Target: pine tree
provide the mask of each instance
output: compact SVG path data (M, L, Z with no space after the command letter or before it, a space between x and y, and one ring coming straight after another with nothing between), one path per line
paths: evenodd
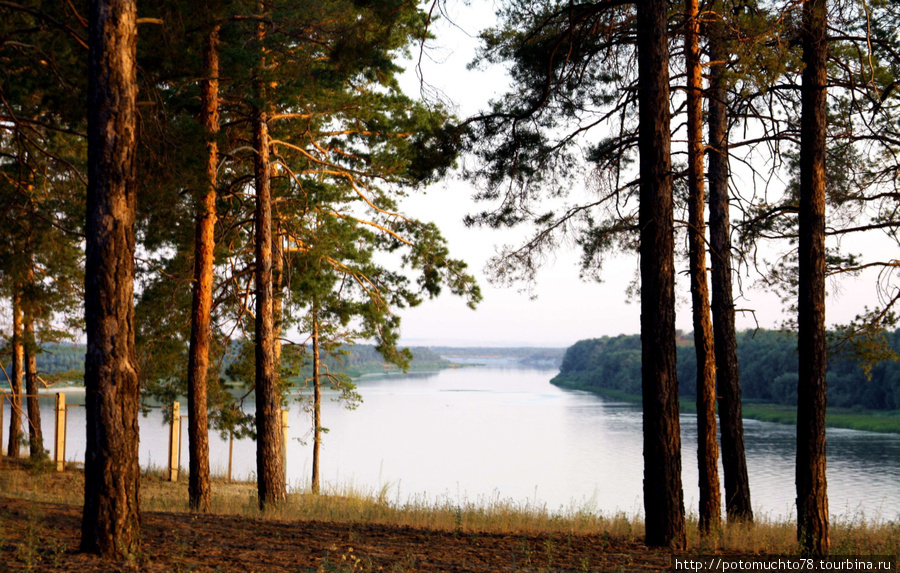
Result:
M648 545L684 548L686 541L684 507L681 481L681 452L675 359L674 296L674 249L672 179L671 171L667 28L667 3L654 0L647 0L637 6L637 43L639 78L640 219L642 372L643 404L645 540Z
M74 222L83 213L83 110L73 93L83 93L85 41L79 34L75 6L43 5L39 7L11 4L0 23L0 89L4 104L0 110L0 225L5 229L0 247L0 276L13 310L13 331L10 336L12 405L15 412L10 421L10 455L18 457L23 407L21 396L23 375L27 389L29 447L32 457L41 457L44 453L40 431L40 412L35 394L38 387L37 357L44 343L59 340L79 328L70 323L61 329L60 322L72 318L76 311L83 272L80 268L80 222Z
M133 556L140 547L140 531L138 443L138 411L140 392L134 341L133 277L135 198L134 166L136 146L136 5L124 0L106 0L92 3L90 17L88 114L88 187L86 236L85 319L87 327L87 350L85 364L86 407L85 499L82 526L81 550L111 557Z
M700 55L700 26L699 4L698 0L685 0L685 55L687 86L688 169L688 193L689 211L688 232L694 338L697 368L696 381L698 436L699 502L699 525L701 532L708 533L716 529L720 520L721 507L718 471L718 449L715 413L715 387L716 379L714 347L707 280L704 166L703 121L703 82Z
M22 385L24 365L24 347L22 341L23 334L22 329L22 316L20 294L16 292L12 296L13 329L11 341L12 360L10 382L10 411L9 434L7 450L7 455L12 458L19 458L22 411Z
M210 319L212 300L214 252L216 213L216 190L218 159L218 148L214 138L218 130L218 44L219 28L216 24L209 33L204 48L204 66L208 77L203 81L201 122L208 134L206 170L209 185L198 203L195 242L193 296L192 301L191 336L188 371L189 419L189 497L191 508L203 511L210 511L209 456L207 406L207 374L209 354Z
M267 5L260 18L281 23L278 28L257 34L259 62L255 76L256 96L247 107L254 129L255 191L257 195L255 233L256 368L258 464L260 503L269 506L283 496L283 472L272 458L281 455L280 435L280 399L286 381L279 380L279 354L275 331L288 328L278 324L282 313L276 312L282 288L276 284L282 259L276 252L284 239L288 251L323 242L323 237L305 232L302 213L312 213L314 217L354 219L362 226L370 226L381 234L357 234L354 240L362 240L375 250L390 243L392 251L402 244L413 245L405 261L410 266L423 269L422 289L435 296L444 282L455 292L477 295L462 264L449 258L435 229L392 212L400 187L418 184L436 170L445 169L449 160L431 143L442 127L442 115L430 113L398 92L394 60L422 25L422 15L415 6L402 3L361 6L335 1L314 8L275 4ZM329 202L309 190L317 185L340 189L337 199ZM403 299L383 300L385 314ZM381 325L385 334L395 332L385 319ZM374 283L372 287L377 292L386 287ZM291 288L286 274L283 287ZM316 56L324 49L327 58ZM287 37L304 41L282 41Z
M41 460L47 456L44 448L41 424L40 406L38 400L38 384L37 361L36 357L39 347L35 334L35 318L32 305L29 304L24 317L25 383L27 398L29 448L30 457L34 460ZM34 285L33 258L26 272L26 280L29 284Z
M272 210L270 152L267 111L260 107L254 110L254 135L256 208L254 224L255 260L255 364L257 460L257 479L260 509L268 509L284 500L286 491L282 454L281 401L276 375L272 269Z
M730 232L729 197L728 100L726 73L730 42L726 36L725 3L717 0L713 5L711 21L708 25L709 45L709 90L708 103L710 239L711 276L712 292L711 300L720 423L726 511L729 520L752 521L752 510L744 444L740 383L737 355L734 300L732 280L732 256Z
M806 0L803 4L803 17L801 31L804 67L801 87L802 109L801 114L800 169L798 337L799 373L798 400L796 479L797 490L798 536L801 552L806 555L822 555L827 553L830 545L828 518L825 442L826 388L825 281L825 219L826 153L827 13L825 0Z
M644 395L645 505L648 544L679 547L685 542L674 336L674 224L670 149L667 5L647 1L633 7L610 3L577 6L561 2L536 8L532 3L512 1L505 5L502 25L485 33L483 61L512 63L513 88L488 111L468 121L472 133L467 141L484 164L471 176L484 184L479 199L496 201L494 208L472 216L468 222L499 227L533 222L537 231L519 247L504 251L492 261L493 271L502 281L533 280L541 260L569 234L582 248L582 275L599 277L604 255L617 247L626 250L640 249ZM582 187L585 171L591 171L591 198L558 206L568 189ZM584 141L587 131L600 125L610 129L600 141ZM634 178L628 167L636 156L640 162L640 177ZM542 196L550 196L548 210L535 208ZM589 149L584 158L579 158L580 143ZM637 75L630 64L637 49Z

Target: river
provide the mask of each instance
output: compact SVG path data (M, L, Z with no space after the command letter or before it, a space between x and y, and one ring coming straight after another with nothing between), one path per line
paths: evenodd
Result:
M640 407L577 391L562 390L548 383L554 370L476 366L423 374L371 376L358 381L363 402L356 410L346 410L326 392L321 423L331 431L324 435L320 470L324 489L352 487L370 493L385 493L391 502L411 501L491 504L497 501L570 512L579 510L636 515L642 514L642 457ZM836 429L827 431L829 511L841 519L892 520L900 518L900 436ZM748 420L744 421L752 501L756 514L774 519L794 517L794 427ZM308 488L311 459L310 419L302 404L291 405L288 452L288 483L293 488ZM141 465L166 466L168 427L162 424L161 410L151 410L141 421ZM697 512L696 419L691 413L681 415L684 498L688 511ZM69 412L67 460L82 461L84 453L84 409L72 406ZM254 442L245 439L234 443L233 476L237 478L253 477L255 466ZM216 434L211 437L211 466L214 473L226 473L229 443ZM53 436L52 400L42 400L45 437ZM184 420L182 466L187 467L187 429ZM73 393L66 399L71 403L83 402L83 397Z

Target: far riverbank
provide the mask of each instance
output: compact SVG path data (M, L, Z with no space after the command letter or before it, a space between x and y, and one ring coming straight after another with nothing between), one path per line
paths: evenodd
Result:
M826 427L885 433L900 434L900 411L869 410L858 408L829 408L826 417ZM745 400L742 404L743 418L775 423L796 425L796 406L762 403ZM557 377L550 382L561 388L582 391L630 403L640 403L642 399L640 395L626 393L618 390L589 387ZM689 398L680 398L681 411L696 413L696 403Z

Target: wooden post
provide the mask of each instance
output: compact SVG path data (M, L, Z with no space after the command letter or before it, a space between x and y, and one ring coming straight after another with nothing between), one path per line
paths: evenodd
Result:
M232 483L232 471L233 449L233 445L234 437L233 432L229 432L229 448L228 467L228 471L227 475L228 483Z
M66 398L64 393L58 392L56 396L55 436L54 449L54 460L56 463L56 469L59 473L65 470L65 450L66 442L67 420Z
M285 483L287 483L287 448L288 440L289 418L289 410L284 409L281 411L282 415L282 425L283 437L282 444L283 464L285 476Z
M178 478L179 440L180 434L180 402L174 401L172 407L172 415L170 429L169 454L169 481L173 482L177 482Z
M178 444L178 455L177 466L180 470L181 459L182 447L182 433L180 430L180 421L179 421ZM181 420L189 416L181 416L179 420Z

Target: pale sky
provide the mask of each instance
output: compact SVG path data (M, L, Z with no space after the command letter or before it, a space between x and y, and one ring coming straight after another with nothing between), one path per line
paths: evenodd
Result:
M540 272L534 298L513 288L499 288L488 283L482 269L497 247L515 240L516 233L464 227L462 217L481 208L471 200L476 189L464 182L451 178L404 202L404 211L420 219L434 221L448 240L453 256L467 261L482 287L484 298L477 311L469 310L461 300L448 294L402 312L403 343L412 345L549 346L565 347L585 338L639 332L639 303L628 299L626 290L637 274L638 258L632 255L611 256L606 265L602 283L586 283L579 279L576 249L565 248ZM465 68L474 55L478 30L493 21L491 2L474 2L472 6L453 5L455 26L445 20L432 27L437 38L431 42L434 49L423 60L426 81L441 90L457 104L460 117L476 113L505 88L506 80L503 70L472 71ZM827 323L848 322L866 306L876 305L875 274L871 273L860 278L829 283ZM735 301L737 307L756 311L738 315L738 328L776 328L788 317L776 294L752 287L757 278L750 276L742 278L744 296ZM677 329L692 331L688 284L683 274L685 263L677 264ZM893 247L881 236L854 239L857 253ZM410 72L405 83L409 94L418 91L417 79Z

